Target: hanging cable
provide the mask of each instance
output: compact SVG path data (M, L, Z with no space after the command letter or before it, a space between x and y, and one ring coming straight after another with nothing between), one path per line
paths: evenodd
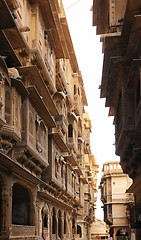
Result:
M72 7L80 1L81 0L79 0L77 1L65 9L66 10L67 10Z

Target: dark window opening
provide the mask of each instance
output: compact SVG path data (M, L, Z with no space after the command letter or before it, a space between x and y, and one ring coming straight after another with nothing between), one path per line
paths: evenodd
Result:
M73 217L72 222L72 234L75 234L75 219Z
M128 231L127 233L126 229L122 228L124 229L119 229L116 234L116 236L128 236Z
M59 164L57 159L55 157L55 177L58 178L59 172Z
M61 211L59 209L58 214L58 235L61 240L61 224L62 226L61 219Z
M138 107L140 100L141 95L140 94L140 79L138 80L137 89L137 100L136 98L137 107Z
M1 185L0 186L0 237L1 235L2 222L2 211L1 207L2 203L1 192L2 192Z
M109 205L108 208L108 213L110 217L112 214L112 205Z
M74 95L76 95L76 85L74 85Z
M73 137L73 128L72 124L69 124L68 129L68 137L71 138Z
M48 228L48 219L46 213L43 220L43 226L44 228Z
M80 95L80 91L78 87L78 95Z
M53 207L52 214L52 234L55 234L56 232L56 216L55 209Z
M66 234L66 226L67 228L66 224L67 226L66 221L66 214L64 212L64 234Z
M77 234L79 234L80 239L82 236L82 231L80 225L77 225Z
M61 176L62 180L64 176L64 171L63 167L64 165L62 161L61 168Z
M29 193L22 185L18 184L14 184L13 189L12 209L12 224L23 225L29 225L30 205L29 206L30 201L30 198Z

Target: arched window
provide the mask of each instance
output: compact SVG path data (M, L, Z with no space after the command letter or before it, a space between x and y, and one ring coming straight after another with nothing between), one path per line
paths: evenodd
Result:
M77 234L79 234L80 239L82 236L82 231L80 225L77 225Z
M75 234L75 220L73 216L72 223L72 234Z
M61 239L62 232L61 231L62 224L61 219L61 211L59 209L58 214L58 237Z
M52 234L55 234L56 232L56 216L55 209L53 207L52 214Z
M30 215L30 198L29 193L26 188L25 189L22 185L15 183L13 186L13 191L12 208L12 224L23 225L29 225L30 221L29 217Z
M73 128L72 124L69 124L68 129L68 137L72 138L73 136Z
M42 212L42 237L44 240L48 238L47 236L48 236L49 225L48 220L48 212L46 208L47 207L43 207Z
M66 221L66 215L64 211L64 234L66 234L66 230L67 226Z
M47 214L45 214L43 220L43 226L44 228L48 228L48 219Z

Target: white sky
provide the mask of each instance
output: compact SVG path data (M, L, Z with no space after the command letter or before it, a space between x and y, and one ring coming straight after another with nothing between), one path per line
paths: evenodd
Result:
M100 94L99 85L101 84L101 80L103 60L102 47L102 43L100 43L100 36L96 36L96 28L92 26L92 12L90 12L93 0L63 0L65 10L70 32L78 63L83 78L88 105L85 112L88 112L91 120L92 125L91 144L92 154L96 157L99 167L98 182L98 186L99 186L101 174L101 170L104 162L111 161L120 159L115 155L115 148L113 144L115 143L114 134L113 118L108 116L108 108L105 108L105 99L100 99ZM101 209L102 204L100 200L100 193L98 193L98 198L96 214L97 218L103 219L103 209Z

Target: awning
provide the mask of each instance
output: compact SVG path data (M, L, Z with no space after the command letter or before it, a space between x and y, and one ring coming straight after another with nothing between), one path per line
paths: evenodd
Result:
M139 74L140 69L141 65L141 59L133 59L132 64L131 66L129 75L128 80L128 85L129 83L129 82L133 80L133 78L136 78L137 74Z
M67 146L58 132L55 132L48 135L52 135L52 137L58 146L61 150L63 152L68 152L68 147Z
M1 0L0 3L0 29L2 30L7 28L11 28L15 27L15 23L13 18L11 14L10 13L9 7L8 6L5 0Z
M25 48L26 46L24 41L21 35L21 34L15 24L15 27L10 29L3 30L12 46L14 49L18 49Z
M19 73L24 76L30 76L30 78L28 80L30 85L35 85L35 86L40 94L41 95L42 95L44 102L52 116L58 115L59 114L57 109L52 98L46 85L43 79L36 66L32 65L34 66L27 66L18 68ZM24 77L23 80L24 82Z
M1 0L0 3L0 30L3 30L7 37L10 43L14 49L23 48L25 47L25 44L17 27L11 12L5 0Z
M112 57L110 58L110 62L108 78L107 89L106 98L106 102L105 106L108 107L114 107L115 103L114 102L114 94L116 93L117 89L117 87L116 87L118 83L119 73L119 71L120 63L122 67L126 68L126 66L130 66L131 64L131 59L127 57L119 56L116 57Z
M15 79L11 79L12 83L12 85L16 87L16 89L20 92L22 99L25 99L29 94L28 90L26 88L21 80Z
M133 21L133 23L131 31L129 40L128 45L127 52L127 56L132 56L134 57L136 52L137 52L138 47L139 47L141 32L141 15L135 15Z
M122 50L121 34L120 36L117 32L117 35L112 36L107 36L105 40L105 42L104 56L103 65L102 75L101 92L101 98L105 98L106 96L108 80L109 75L110 61L111 57L116 57L118 52L119 56L120 54L120 50Z
M62 39L60 35L61 28L60 23L58 16L59 13L58 12L53 0L49 1L51 0L45 1L39 0L39 2L41 2L40 6L43 16L47 31L47 33L50 43L51 41L51 46L52 46L55 52L56 56L56 58L63 58L65 54L64 53L64 49L62 43Z
M69 154L70 153L66 154L68 155L62 154L63 157L67 159L67 164L68 162L73 166L78 166L77 162L73 155L71 153Z
M5 32L0 31L0 55L5 57L5 61L7 65L7 67L14 67L21 66L21 64L14 51L14 50L11 45L9 41L4 33Z
M46 107L46 106L43 99L42 98L42 97L34 86L30 86L26 88L28 89L26 90L28 90L30 94L29 97L33 105L39 114L43 119L47 126L47 127L51 127L52 128L56 127L55 121L54 121L47 108Z

